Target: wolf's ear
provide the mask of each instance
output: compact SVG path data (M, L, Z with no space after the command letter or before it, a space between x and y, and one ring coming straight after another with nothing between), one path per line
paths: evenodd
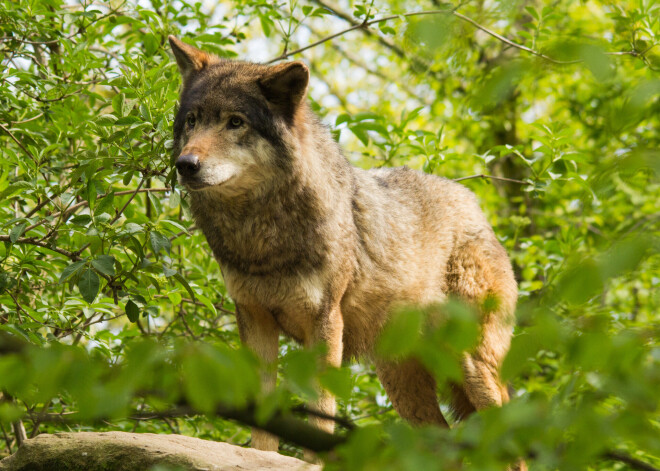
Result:
M184 82L188 80L192 75L200 71L213 62L214 57L209 54L194 47L184 43L175 37L171 35L168 38Z
M280 64L269 68L268 72L263 75L259 81L259 85L266 99L281 109L287 118L291 119L305 95L309 79L309 72L307 66L301 62L297 61Z

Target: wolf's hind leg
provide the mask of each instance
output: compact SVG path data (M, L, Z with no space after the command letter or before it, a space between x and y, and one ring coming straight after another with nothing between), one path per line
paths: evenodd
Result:
M498 406L508 401L508 391L499 378L499 369L510 344L515 306L517 298L517 288L509 260L504 250L492 233L485 233L480 237L476 238L458 247L448 262L447 273L447 280L450 293L456 295L480 311L481 335L477 347L471 352L465 354L462 363L464 378L462 390L455 390L454 397L457 415L465 415L471 413L471 407L477 410L492 406Z
M401 362L390 362L380 361L376 362L377 374L395 409L401 417L414 425L440 425L448 428L448 424L440 410L436 393L436 382L429 372L416 360L409 359Z
M462 384L451 384L451 401L450 405L454 418L458 420L463 420L476 411L475 407L467 396Z
M465 353L462 361L463 383L452 387L452 409L458 419L463 419L474 411L493 406L500 406L509 401L508 390L500 379L499 370L504 357L509 349L517 297L517 285L506 253L493 236L471 241L459 248L451 258L448 265L447 279L450 293L455 294L479 310L481 318L481 334L477 347L471 352ZM527 465L522 459L507 469L511 471L527 471Z
M508 387L500 380L499 370L503 359L507 351L510 342L511 330L510 326L495 315L493 319L487 319L482 325L482 333L477 347L471 353L465 353L462 361L463 383L453 394L453 404L457 416L468 415L471 411L469 405L474 409L479 410L493 406L500 406L509 401ZM487 312L484 316L490 315ZM469 404L465 402L466 398Z

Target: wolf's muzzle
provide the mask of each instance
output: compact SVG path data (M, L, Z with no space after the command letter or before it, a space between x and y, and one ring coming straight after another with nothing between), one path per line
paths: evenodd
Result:
M194 154L184 154L180 155L176 161L175 165L180 175L184 177L191 177L199 171L201 165L198 156Z

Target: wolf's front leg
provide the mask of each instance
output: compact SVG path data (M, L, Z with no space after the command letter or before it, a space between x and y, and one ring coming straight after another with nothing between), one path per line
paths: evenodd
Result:
M343 318L338 305L330 310L328 314L317 319L313 331L313 337L306 340L306 346L310 347L320 343L325 344L327 348L324 360L327 365L334 367L341 367L343 348ZM336 402L334 396L329 392L319 386L319 397L311 406L312 409L328 416L334 416L336 412ZM335 424L333 420L324 419L310 414L309 422L316 427L329 433L333 433ZM309 461L316 461L315 456L311 451L305 449L304 454L305 459Z
M239 333L242 342L256 353L262 360L265 368L261 372L262 391L267 393L275 388L277 372L277 367L279 328L272 315L267 310L251 306L237 305L236 314ZM251 446L256 449L268 451L277 451L279 446L279 438L260 429L252 428L251 433Z

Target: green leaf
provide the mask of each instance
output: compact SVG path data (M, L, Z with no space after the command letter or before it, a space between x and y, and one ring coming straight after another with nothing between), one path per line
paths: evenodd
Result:
M24 181L20 181L11 184L6 187L0 194L0 201L3 201L8 198L21 191L34 188L34 186L32 183Z
M107 255L99 255L96 259L91 262L93 267L97 269L100 272L106 275L111 276L115 276L115 271L114 267L115 259L113 256Z
M126 172L123 177L122 182L125 186L128 186L130 182L133 177L135 172L129 171L130 172Z
M187 281L181 274L177 272L172 276L176 279L182 284L189 294L193 300L196 300L196 296L194 291L192 289Z
M95 215L99 215L105 213L112 214L114 207L114 191L101 198L98 202L94 210Z
M176 208L180 205L180 201L181 201L179 193L174 190L170 193L169 198L169 207L172 208Z
M152 193L148 193L147 196L148 201L153 205L154 211L156 217L163 213L163 209L162 204L160 198L156 195Z
M59 278L59 283L61 284L79 271L85 264L87 260L81 260L72 263L64 269Z
M130 299L126 302L125 311L130 322L134 323L138 321L140 313L140 310L136 303Z
M530 6L526 6L525 9L532 17L538 21L540 17L539 16L538 12L532 7Z
M218 314L215 307L211 300L205 296L201 294L197 294L197 299L201 302L211 311L214 316Z
M159 48L159 44L157 39L155 35L151 33L148 33L143 36L143 41L145 52L147 56L151 56L155 54Z
M283 359L283 364L284 376L287 380L290 386L298 393L309 398L316 398L318 394L314 384L314 379L316 374L318 362L318 356L316 352L312 351L295 350L288 353Z
M123 110L125 98L125 94L123 93L119 93L115 95L115 96L112 100L112 107L115 112L116 116L123 116Z
M105 114L98 116L96 119L96 123L101 126L111 126L117 121L117 117L113 115L109 114Z
M78 287L81 294L84 300L89 303L92 303L96 297L98 293L100 285L100 281L98 276L94 270L89 268L83 272L78 283Z
M386 325L378 340L376 350L379 355L388 358L397 358L412 352L413 348L420 337L423 318L423 314L420 310L414 309L405 309L394 313Z
M272 28L274 24L268 17L264 15L260 15L259 18L260 23L265 37L270 37L271 35Z
M363 145L367 146L369 143L369 136L366 130L363 126L359 125L354 125L349 128L352 133L361 141Z
M170 301L174 305L179 305L182 301L182 297L180 293L178 292L171 292L167 294L167 295Z
M349 400L352 393L353 383L350 370L347 368L329 368L323 372L319 379L322 386L329 391L338 397L345 400Z
M338 115L335 121L335 126L338 126L346 122L351 122L351 116L345 113L341 113L343 114Z
M23 223L19 224L12 228L10 232L9 237L12 243L16 243L16 242L20 237L28 224L25 222Z
M171 247L171 244L168 238L159 232L157 231L152 231L150 234L150 241L153 252L157 255L161 250L165 250L169 255Z

